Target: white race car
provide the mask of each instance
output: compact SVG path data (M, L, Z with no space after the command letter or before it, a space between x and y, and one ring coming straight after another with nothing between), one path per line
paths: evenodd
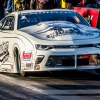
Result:
M0 71L3 72L17 73L21 73L22 76L25 76L27 72L49 71L56 71L69 70L90 69L100 69L100 30L92 27L87 23L85 19L76 12L73 10L57 9L53 9L55 10L30 10L24 11L14 12L10 14L1 20L0 25Z

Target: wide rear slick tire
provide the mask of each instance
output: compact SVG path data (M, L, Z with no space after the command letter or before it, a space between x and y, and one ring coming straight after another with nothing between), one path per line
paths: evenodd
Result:
M19 52L17 48L15 48L14 51L14 56L15 66L17 70L17 72L21 74L21 76L26 77L28 76L27 72L23 71L21 71L21 61Z

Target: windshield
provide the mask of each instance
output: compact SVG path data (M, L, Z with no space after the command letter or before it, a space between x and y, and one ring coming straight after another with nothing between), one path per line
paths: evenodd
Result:
M38 12L28 13L20 14L18 18L18 29L25 27L26 27L38 24L39 22L52 21L68 21L73 23L86 25L89 26L89 24L87 23L83 17L76 12L72 11L46 11L42 12Z

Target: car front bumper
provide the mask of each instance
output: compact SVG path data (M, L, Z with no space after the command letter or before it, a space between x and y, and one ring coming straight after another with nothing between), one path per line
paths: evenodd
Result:
M37 53L35 59L35 64L34 64L32 69L28 70L25 71L54 71L69 70L87 69L100 69L100 49L98 48L88 48L82 49L82 48L80 49L71 49L63 50L59 49L55 50L54 49L50 50L45 51L47 50L42 51L44 50L37 50ZM37 63L37 58L40 57L41 57L42 55L43 59L41 59L41 61ZM37 67L38 65L38 69Z

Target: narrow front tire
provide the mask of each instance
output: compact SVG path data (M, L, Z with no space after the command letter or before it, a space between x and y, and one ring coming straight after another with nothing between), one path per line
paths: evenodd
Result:
M20 72L21 76L26 77L28 76L28 73L24 71L22 71Z

